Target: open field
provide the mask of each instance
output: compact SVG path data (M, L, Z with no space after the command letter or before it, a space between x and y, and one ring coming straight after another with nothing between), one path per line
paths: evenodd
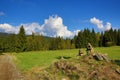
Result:
M37 66L43 67L43 68L48 66L59 59L60 56L63 56L67 58L76 58L76 56L78 53L78 49L70 49L68 50L63 50L47 51L35 51L29 52L17 53L13 54L17 57L16 63L17 63L19 68L23 71L29 70L34 67L39 67ZM120 46L116 46L112 47L107 47L95 48L95 52L103 53L107 53L110 59L119 60L120 60ZM85 49L83 49L84 54L85 53Z

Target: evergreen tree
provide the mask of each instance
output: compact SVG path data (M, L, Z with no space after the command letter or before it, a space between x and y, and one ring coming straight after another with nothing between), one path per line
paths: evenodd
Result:
M113 33L114 43L116 46L117 44L117 30L115 29Z
M67 38L68 39L64 40L64 42L65 44L64 43L65 48L63 49L71 49L72 47L71 40Z
M8 44L8 48L7 51L12 52L16 51L15 50L16 42L16 35L14 34L10 34L6 39L8 40L6 44Z
M111 46L115 45L115 35L112 28L111 29L104 32L103 40L104 46Z
M120 29L118 29L117 40L117 45L119 45L120 47Z
M75 39L75 44L76 48L80 48L84 46L83 40L84 42L83 32L81 30L78 34L78 36L74 37Z
M97 45L98 47L98 40L100 40L96 38L99 38L99 34L96 34L94 30L95 29L92 29L91 36L92 37L91 40L91 44L94 44L92 45L96 47Z
M57 50L58 43L56 38L52 38L51 41L49 48L51 50Z
M36 50L35 47L35 35L32 31L32 35L28 36L27 39L27 51L35 51Z
M3 45L4 37L0 36L0 53L4 52L3 49Z
M16 52L21 52L26 51L27 47L27 43L26 45L27 41L24 28L22 25L20 28L20 30L17 36L16 48Z
M90 30L88 28L84 30L83 34L84 40L83 38L84 43L83 41L84 45L83 47L87 47L85 46L89 43L91 43L93 46L92 42L92 38Z
M99 47L105 46L104 45L104 38L103 40L104 36L103 32L101 32L99 43Z

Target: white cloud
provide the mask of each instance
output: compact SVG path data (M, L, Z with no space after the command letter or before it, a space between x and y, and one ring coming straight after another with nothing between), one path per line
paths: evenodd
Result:
M111 23L107 22L105 28L107 29L105 30L110 30L111 28Z
M50 18L45 20L43 25L41 26L42 28L43 33L44 33L48 36L58 36L65 37L69 37L73 36L73 33L66 28L68 27L64 25L63 22L62 18L57 16L50 16L52 17L48 17Z
M33 22L33 23L22 24L20 24L24 26L26 33L27 34L32 34L32 32L35 32L40 28L42 27L37 23Z
M73 32L74 35L78 35L78 32L80 32L80 30L77 30Z
M65 37L63 38L69 37L73 37L74 35L78 35L77 34L80 30L73 31L73 32L69 30L68 30L67 26L64 25L63 22L62 18L58 16L51 16L47 19L45 19L44 23L41 25L38 23L33 22L33 23L22 24L18 26L15 26L15 27L11 25L6 23L2 24L0 24L0 30L3 30L4 32L11 33L18 33L19 31L20 26L23 25L25 29L27 35L28 34L32 34L32 32L39 33L37 34L42 34L46 36L57 37L55 36Z
M103 25L103 21L98 19L94 17L90 19L90 22L98 27L99 29L104 30L109 30L111 27L111 23L107 22L106 25Z
M4 24L0 24L0 30L4 30L2 31L9 33L14 33L18 32L18 29L9 24L5 23Z
M100 29L104 28L103 23L104 22L100 20L95 18L96 17L90 19L91 24L92 23L98 27Z
M31 23L25 24L21 24L18 26L13 26L9 24L5 23L4 24L0 24L0 30L7 33L13 33L17 34L18 33L21 26L23 25L26 32L26 34L32 34L32 32L36 32L38 28L40 30L41 27L40 26L38 23Z
M4 12L0 12L0 16L2 16L6 14Z

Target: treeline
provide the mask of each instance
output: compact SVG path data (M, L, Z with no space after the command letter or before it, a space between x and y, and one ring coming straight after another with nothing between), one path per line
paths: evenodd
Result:
M113 46L117 45L120 46L120 29L116 30L115 28L114 31L111 27L111 29L100 33L101 32L98 32L96 33L93 28L91 31L88 29L84 29L84 31L80 31L78 34L78 36L75 36L74 38L75 42L74 40L75 44L76 49L77 48L86 47L87 43L91 43L94 47L103 47L101 46L106 47Z
M87 43L90 43L95 47L107 46L120 45L120 29L116 30L113 30L112 28L108 31L103 32L99 33L99 32L97 33L93 30L95 29L90 30L88 29L84 29L84 30L79 32L77 36L73 36L75 37L73 39L67 38L66 39L59 37L54 38L52 37L45 37L41 35L38 35L34 33L31 34L33 35L25 35L25 31L23 26L22 25L19 32L16 36L16 34L12 34L1 36L0 37L0 52L15 52L32 51L49 50L55 50L66 49L70 49L77 48L86 47Z
M31 34L33 35L25 35L25 31L23 26L22 25L19 32L16 36L16 34L11 34L7 35L7 34L3 36L0 36L0 52L19 52L30 51L34 51L47 50L51 50L66 49L70 49L75 48L75 46L72 41L72 40L68 38L66 39L59 37L54 38L52 37L44 37L44 36L33 33Z

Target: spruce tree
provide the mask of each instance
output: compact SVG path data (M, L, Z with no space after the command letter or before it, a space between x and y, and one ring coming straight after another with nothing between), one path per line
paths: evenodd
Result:
M15 48L16 44L15 45L16 39L16 35L14 34L10 34L6 39L6 43L8 46L6 47L8 47L7 51L10 52L15 52Z
M104 38L103 40L104 36L103 32L101 32L99 43L99 47L105 46L104 45Z
M27 43L25 32L23 25L22 27L21 25L20 30L17 36L16 48L16 52L21 52L26 51L27 47L26 43Z
M98 46L96 34L93 28L90 36L91 40L90 40L92 45L96 47L97 46Z
M119 45L120 47L120 29L118 29L117 40L117 45Z

